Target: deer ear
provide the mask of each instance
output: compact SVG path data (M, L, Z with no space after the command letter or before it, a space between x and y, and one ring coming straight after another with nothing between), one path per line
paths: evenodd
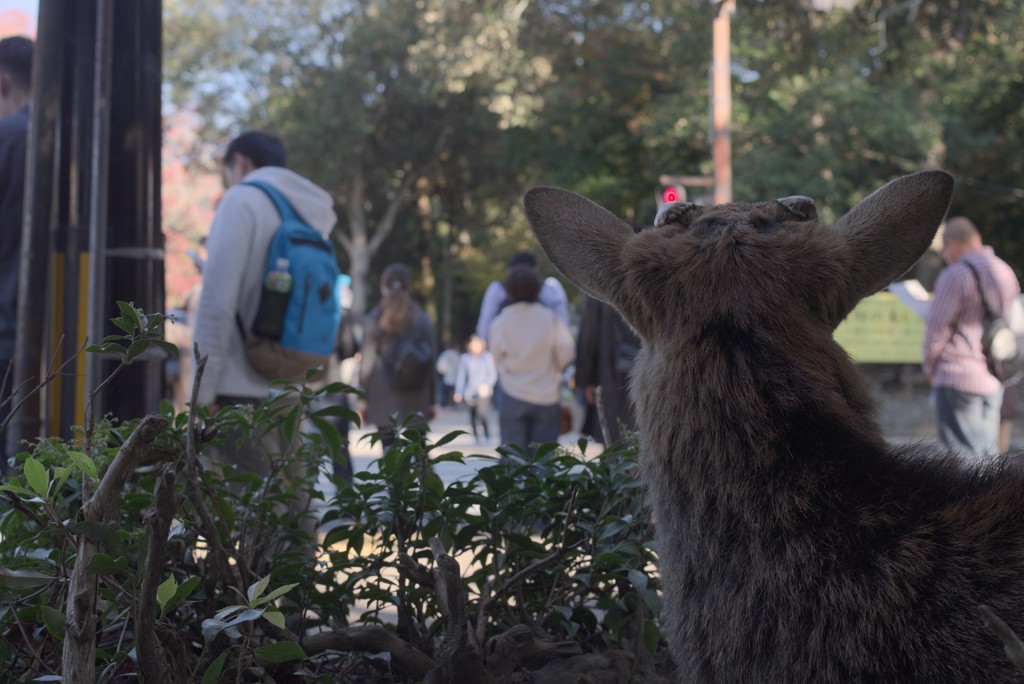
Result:
M529 189L524 197L526 215L542 247L554 266L571 281L593 297L614 304L614 296L622 279L621 254L623 245L635 233L630 225L590 200L569 191L550 187L537 187Z
M907 175L890 182L857 204L835 224L835 229L841 233L849 246L851 259L845 305L839 321L863 298L885 287L908 271L929 246L949 206L954 188L953 177L944 171L934 170Z

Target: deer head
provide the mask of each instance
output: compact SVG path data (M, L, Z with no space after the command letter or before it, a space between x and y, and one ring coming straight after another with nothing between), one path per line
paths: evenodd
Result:
M706 207L677 202L662 208L654 229L635 233L630 225L594 203L571 192L546 186L529 189L524 199L527 217L549 259L561 273L589 294L614 305L647 341L679 333L680 325L710 317L725 318L746 329L772 317L801 316L829 335L862 298L880 290L908 270L929 245L950 203L954 184L950 174L936 170L912 174L892 181L857 204L832 227L819 222L812 199L796 195L769 202L738 203Z

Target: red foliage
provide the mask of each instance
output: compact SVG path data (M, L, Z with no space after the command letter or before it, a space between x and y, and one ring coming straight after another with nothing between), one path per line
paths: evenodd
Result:
M189 160L196 147L196 133L189 116L177 115L167 119L164 134L162 180L162 208L166 255L165 267L166 307L182 306L190 290L200 279L199 273L188 251L200 251L200 239L207 235L222 188L219 175Z
M24 35L34 39L36 31L36 24L35 19L25 12L17 9L7 9L5 10L0 10L0 37L16 35Z

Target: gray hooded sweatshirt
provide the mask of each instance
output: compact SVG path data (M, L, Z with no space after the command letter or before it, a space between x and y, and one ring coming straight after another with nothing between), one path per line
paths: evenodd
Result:
M236 321L236 313L248 331L259 305L269 245L282 220L268 196L259 188L238 184L227 190L218 205L207 242L208 257L203 267L203 287L196 318L193 339L199 346L199 353L209 357L202 379L198 400L200 405L213 403L218 395L261 400L267 398L270 381L256 372L246 360L242 334ZM332 198L327 192L293 171L279 167L262 167L250 173L244 180L262 180L276 188L309 225L327 238L336 221Z

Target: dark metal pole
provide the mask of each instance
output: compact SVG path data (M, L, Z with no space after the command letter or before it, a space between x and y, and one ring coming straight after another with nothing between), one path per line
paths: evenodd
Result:
M163 237L160 229L161 55L161 0L40 0L26 182L26 216L23 228L15 373L15 413L7 434L9 452L20 442L46 434L70 436L72 427L83 423L87 392L98 385L113 369L113 362L89 355L73 357L86 338L94 342L114 331L108 320L116 314L116 300L131 301L148 312L163 310ZM94 416L108 412L124 420L156 410L163 393L162 358L137 361L98 399ZM67 361L67 365L39 395L30 395L51 369Z
M108 315L105 278L108 210L107 197L109 189L108 180L111 76L114 0L99 0L97 10L95 63L94 68L94 95L92 121L92 147L94 151L90 171L89 262L88 285L89 292L87 332L89 340L96 342L102 339L108 324L104 317ZM87 360L85 386L90 393L102 382L102 358L93 353Z
M33 93L27 150L26 195L19 281L13 405L17 409L8 428L7 439L8 453L14 453L22 440L33 440L41 434L42 408L40 398L31 394L45 376L45 335L47 320L48 268L51 252L50 228L56 219L57 160L60 144L60 122L63 106L65 14L68 4L62 0L41 0L34 57Z
M111 334L117 332L108 322L117 310L116 300L130 301L147 312L163 311L164 305L163 235L161 231L160 190L161 152L161 0L115 0L113 18L114 39L111 57L109 148L107 187L107 240L103 270L105 281L100 292L106 311L101 318ZM134 363L123 371L103 394L98 410L127 420L156 410L164 392L163 358L157 356ZM100 380L113 370L114 362L108 361L103 364Z

